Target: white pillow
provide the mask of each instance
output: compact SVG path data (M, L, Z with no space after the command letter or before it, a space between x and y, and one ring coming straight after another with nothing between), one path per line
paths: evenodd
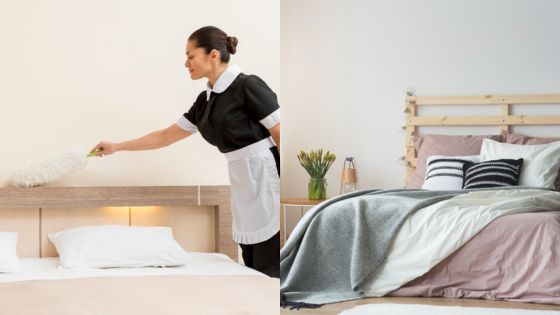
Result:
M550 143L541 145L522 145L502 143L496 142L485 138L482 143L481 154L483 161L501 159L523 159L523 164L519 181L519 186L529 186L536 187L555 188L554 183L560 167L560 141Z
M0 232L0 273L16 272L21 270L17 253L17 232Z
M69 229L47 235L55 246L60 257L60 265L66 267L90 267L94 268L125 267L168 266L182 265L191 259L173 237L171 227L138 227L111 225L104 226L88 226Z
M476 163L481 162L481 156L477 155L465 156L454 156L434 155L427 158L426 172L425 179L421 189L434 190L461 190L463 185L463 165L467 162L471 162Z

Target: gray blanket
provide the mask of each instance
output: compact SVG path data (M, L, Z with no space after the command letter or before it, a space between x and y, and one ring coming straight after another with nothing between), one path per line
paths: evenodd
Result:
M385 260L391 245L401 226L408 217L419 209L468 191L433 191L400 189L398 190L364 190L332 198L311 209L302 219L281 251L280 256L281 280L281 306L314 307L325 304L361 298L363 294L356 289L369 278Z

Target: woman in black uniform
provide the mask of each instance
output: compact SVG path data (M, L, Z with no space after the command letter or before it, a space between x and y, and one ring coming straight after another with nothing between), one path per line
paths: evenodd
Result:
M187 40L186 51L187 59L185 64L193 80L208 78L207 89L200 93L193 105L177 122L166 128L133 140L117 143L102 141L91 150L99 156L108 155L118 151L150 150L164 147L198 132L211 144L216 146L227 157L231 191L231 203L233 218L233 239L240 245L245 265L274 277L279 277L279 261L280 159L279 155L280 133L280 118L279 107L275 93L257 76L243 74L237 66L229 64L230 55L236 53L237 39L229 36L219 28L209 26L198 29Z

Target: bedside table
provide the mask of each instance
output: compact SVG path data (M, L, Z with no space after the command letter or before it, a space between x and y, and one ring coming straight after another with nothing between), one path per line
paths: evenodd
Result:
M324 201L326 199L318 200L311 200L307 198L281 198L280 204L282 208L283 212L283 216L280 218L284 221L281 225L281 247L286 242L287 236L287 230L286 215L288 207L299 207L301 216L303 216L303 207L311 207L316 205Z

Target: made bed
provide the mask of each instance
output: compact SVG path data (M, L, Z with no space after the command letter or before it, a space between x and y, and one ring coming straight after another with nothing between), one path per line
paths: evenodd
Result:
M0 314L274 314L278 312L278 300L279 281L237 263L237 249L231 238L231 215L229 211L229 186L193 186L189 187L63 187L20 189L10 188L0 189L0 231L17 232L18 271L0 274ZM85 266L62 267L65 263L56 254L64 247L53 247L54 235L82 229L86 226L96 230L114 226L124 231L152 231L160 226L173 227L173 239L189 254L186 263L170 267L96 268ZM160 247L160 240L149 239L142 247ZM91 242L84 242L78 250L78 256L89 257L87 253L80 252L81 248L91 248ZM123 238L133 238L130 233ZM119 244L120 240L114 239L114 244Z
M557 211L536 213L524 213L497 218L456 252L447 258L427 273L389 294L393 296L458 297L492 299L525 302L560 304L560 271L558 267L560 262L560 207ZM534 95L463 97L417 97L408 94L406 101L407 111L407 181L413 181L418 155L417 146L412 150L414 136L421 125L498 125L502 133L501 141L508 144L525 145L540 145L560 140L560 138L548 138L532 137L511 133L513 127L523 125L560 125L560 117L552 115L524 116L511 114L517 105L528 105L547 104L557 107L560 103L560 95ZM500 117L434 117L426 118L415 116L418 106L443 105L463 105L465 104L490 104L500 109ZM557 182L560 176L556 176L555 189L560 188ZM558 173L558 168L554 166L554 173ZM554 158L558 160L560 156L556 154Z
M554 138L538 138L509 133L514 125L560 125L560 116L511 115L515 104L560 104L560 95L471 96L467 97L422 97L406 95L406 139L407 189L376 191L365 190L333 198L312 209L304 216L281 252L281 293L283 306L315 307L325 304L369 297L429 297L468 298L553 304L560 305L560 193L553 190L559 167L560 145ZM418 116L418 106L497 105L501 114L493 116ZM486 136L455 136L420 134L418 126L498 126L502 133ZM502 174L503 168L512 168L512 174ZM463 185L471 183L471 189L462 189ZM517 186L526 183L531 187Z

